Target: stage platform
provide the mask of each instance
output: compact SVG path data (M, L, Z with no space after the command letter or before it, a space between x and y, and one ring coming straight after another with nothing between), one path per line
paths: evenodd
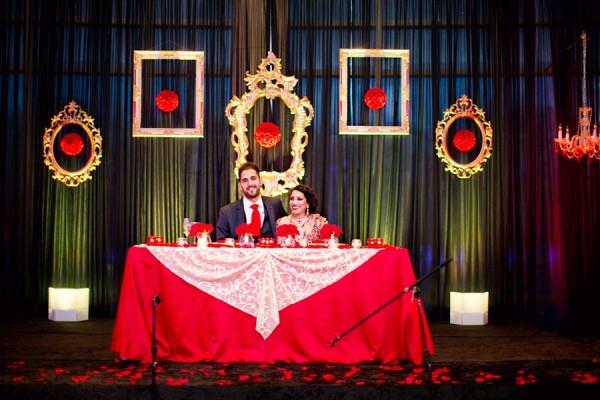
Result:
M2 321L0 333L0 399L152 399L153 395L161 399L393 399L428 398L451 399L471 399L532 398L542 395L548 398L597 398L600 394L600 337L565 337L524 324L491 323L484 326L458 326L443 322L430 322L436 353L432 359L433 383L429 386L427 373L423 367L405 363L394 365L366 364L348 365L232 364L198 363L194 364L160 363L158 367L158 392L151 391L150 365L119 360L109 351L114 319L98 319L77 323L60 323L39 319Z

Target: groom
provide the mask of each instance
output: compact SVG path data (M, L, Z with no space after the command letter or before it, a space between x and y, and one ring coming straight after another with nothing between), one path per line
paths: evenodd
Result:
M240 187L243 193L243 198L235 202L229 204L221 208L216 226L216 239L219 240L226 238L238 238L235 232L237 226L243 223L260 226L260 237L275 237L276 225L276 220L286 215L280 200L260 195L261 185L260 170L255 164L248 162L239 167L239 181Z

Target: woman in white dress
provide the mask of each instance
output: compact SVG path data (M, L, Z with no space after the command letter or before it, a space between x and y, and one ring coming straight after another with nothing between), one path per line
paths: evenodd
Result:
M305 185L301 184L292 189L289 200L289 204L291 215L277 219L277 226L285 224L293 224L298 228L299 234L295 239L299 242L304 242L309 243L321 240L320 235L321 228L327 223L327 219L316 213L318 206L318 200L316 194L313 189Z

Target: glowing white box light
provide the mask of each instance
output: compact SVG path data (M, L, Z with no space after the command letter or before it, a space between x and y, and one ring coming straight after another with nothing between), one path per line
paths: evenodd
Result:
M450 324L467 325L484 325L488 323L488 308L489 292L475 293L450 292Z
M81 321L88 320L89 298L89 288L75 289L54 288L50 287L49 292L48 316L49 320L58 321Z

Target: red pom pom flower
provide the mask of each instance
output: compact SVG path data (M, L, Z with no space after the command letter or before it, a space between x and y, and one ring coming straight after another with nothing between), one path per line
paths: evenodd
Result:
M277 227L276 232L277 237L280 237L295 236L299 234L298 228L295 225L291 224L284 224Z
M255 229L251 224L245 223L241 223L243 224L238 225L235 230L237 236L239 237L245 234L249 234L256 237L260 236L260 232Z
M321 229L320 233L321 239L325 240L330 238L332 234L334 237L338 237L343 233L342 229L337 226L333 224L325 224Z
M452 140L453 145L461 152L467 152L474 148L476 143L476 138L474 133L470 130L466 129L462 129L455 134Z
M160 110L164 112L171 112L176 109L179 105L179 100L178 96L174 91L168 90L163 90L156 96L155 103L157 107Z
M378 110L384 107L387 101L386 94L382 89L378 88L370 88L365 94L363 99L366 106L370 109L374 110Z
M209 234L209 233L213 232L214 228L212 224L196 223L197 224L193 224L190 230L190 235L195 236L205 233Z
M75 133L68 133L64 135L60 141L60 148L63 153L69 156L75 156L81 153L84 147L84 143L80 135Z
M264 122L259 125L256 130L254 134L255 139L258 144L265 148L271 148L278 144L281 139L281 134L280 130L276 124L269 122Z

